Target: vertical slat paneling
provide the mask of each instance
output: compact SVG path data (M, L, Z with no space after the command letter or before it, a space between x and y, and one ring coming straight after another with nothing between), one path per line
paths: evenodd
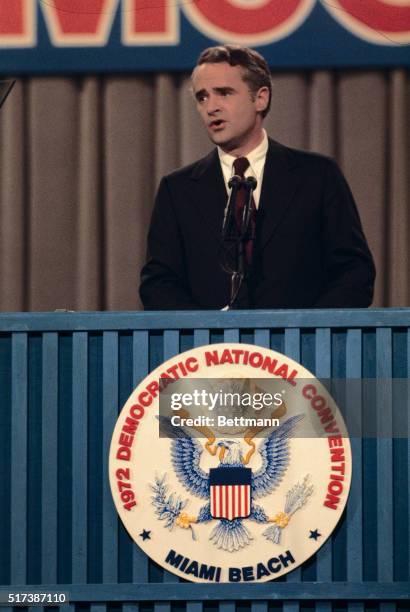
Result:
M107 605L101 604L92 604L91 602L90 608L90 612L107 612Z
M315 359L316 365L315 372L317 377L321 379L330 379L331 375L331 333L329 328L321 328L316 331Z
M133 334L133 389L148 375L149 369L149 331L135 331Z
M179 332L176 330L165 330L164 333L164 362L179 353ZM174 574L165 570L163 572L164 582L174 583L179 581L179 577ZM163 612L169 612L170 606L165 611L165 608Z
M202 602L187 602L186 608L186 612L202 612L203 610L203 606Z
M27 446L28 372L27 333L14 333L12 337L11 349L12 353L11 419L11 515L10 519L11 537L11 566L10 570L11 584L25 584L27 576Z
M406 386L407 394L407 403L408 409L407 413L408 417L407 426L407 485L408 507L408 514L407 519L408 523L407 535L408 533L408 550L410 550L410 396L409 392L410 380L410 327L407 330L407 382ZM409 552L408 563L408 572L407 576L410 577L410 554Z
M257 329L254 333L254 340L256 345L261 346L266 348L270 348L270 331L267 329Z
M109 484L108 465L109 448L118 413L118 334L114 332L104 332L103 337L103 402L102 409L103 429L102 466L103 482L102 499L103 507L102 526L103 530L102 537L102 574L104 583L116 583L118 579L118 569L117 565L118 553L118 519L112 498Z
M253 601L251 604L251 612L268 612L268 602L266 601L260 600L262 601Z
M200 347L198 346L208 345L210 342L210 331L208 330L201 329L198 329L194 330L194 347Z
M57 530L58 510L57 506L58 482L57 478L58 454L58 333L45 333L43 337L42 403L42 510L41 533L41 556L42 584L55 584L57 580Z
M285 330L284 349L286 355L290 358L300 363L300 330L296 328ZM302 577L301 566L292 571L286 575L286 581L291 583L300 582ZM300 607L299 603L295 601L283 602L283 612L297 612Z
M163 337L164 355L164 361L168 360L174 356L179 353L179 331L175 330L166 330Z
M383 582L389 582L393 580L393 504L393 457L392 426L392 390L391 386L392 370L392 330L385 328L378 328L376 332L376 375L377 379L376 398L377 427L377 539L378 581ZM393 603L380 603L380 612L389 612L395 608Z
M154 604L154 612L170 612L171 607L169 603L163 602L159 602Z
M87 583L87 543L88 539L87 518L88 483L87 479L88 465L88 332L74 332L73 337L73 373L72 382L73 386L72 427L72 579L74 583Z
M149 367L149 335L148 331L137 331L133 333L133 389L148 375ZM149 563L148 558L139 546L134 543L132 557L132 572L133 582L148 582L148 569ZM124 612L133 612L130 610L124 610Z
M139 605L137 604L127 603L122 606L122 612L138 612L139 608Z
M240 334L239 329L229 329L224 331L224 342L229 343L238 343L240 340Z
M331 331L327 328L316 330L316 345L315 350L316 376L321 379L329 379L331 376ZM332 582L332 540L330 537L325 544L319 550L317 556L317 582ZM331 603L325 601L316 603L316 609L320 612L330 612L331 608Z
M229 601L223 601L219 603L219 612L235 612L236 607L235 602Z
M296 328L294 329L285 329L285 354L290 358L300 363L301 354L300 341L300 330Z
M362 397L356 381L362 378L362 331L356 330L347 330L346 349L346 377L347 381L346 392L346 423L348 431L354 431L350 438L352 454L352 480L346 514L347 526L347 581L352 582L361 582L363 578L363 536L362 532L363 510L362 498L363 494L362 459L361 415L362 407ZM349 602L348 607L349 612L363 612L364 604L356 602Z

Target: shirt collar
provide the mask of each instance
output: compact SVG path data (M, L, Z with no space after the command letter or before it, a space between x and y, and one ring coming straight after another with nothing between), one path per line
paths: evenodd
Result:
M258 177L263 167L268 148L268 139L266 131L263 128L263 137L261 143L249 153L246 156L249 162L252 173ZM233 172L233 162L237 158L225 152L218 146L218 154L222 168L227 171L228 176L231 176Z

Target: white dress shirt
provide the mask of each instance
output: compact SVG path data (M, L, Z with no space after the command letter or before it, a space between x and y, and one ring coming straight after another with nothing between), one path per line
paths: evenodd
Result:
M258 209L259 203L264 169L267 151L268 151L268 138L265 130L263 130L263 137L262 141L258 146L245 156L248 160L250 165L245 172L245 177L252 176L257 180L257 186L253 194L256 207ZM228 153L223 152L221 148L218 147L218 153L224 178L227 195L230 191L228 185L230 178L234 175L233 164L236 158Z

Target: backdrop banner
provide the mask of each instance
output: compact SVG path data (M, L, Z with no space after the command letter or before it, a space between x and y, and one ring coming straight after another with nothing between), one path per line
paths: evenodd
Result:
M260 49L273 69L337 67L410 66L410 1L403 0L30 0L0 0L0 72L17 74L69 72L83 73L187 70L191 68L203 47L224 42L238 43Z

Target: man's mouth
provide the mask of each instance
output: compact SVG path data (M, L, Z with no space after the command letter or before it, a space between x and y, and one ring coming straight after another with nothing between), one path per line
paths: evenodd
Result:
M225 124L226 123L224 120L220 119L216 119L209 123L209 128L214 130L217 129L222 128Z

